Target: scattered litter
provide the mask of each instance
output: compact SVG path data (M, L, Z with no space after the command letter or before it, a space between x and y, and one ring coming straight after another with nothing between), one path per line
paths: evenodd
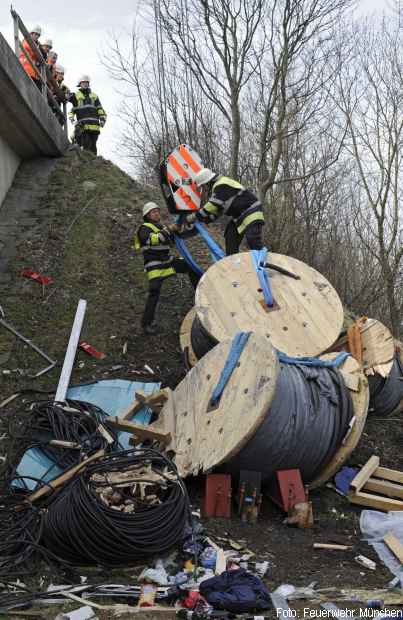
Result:
M128 342L126 341L123 346L122 349L122 354L125 355L126 355L128 346Z
M74 611L66 613L61 613L56 616L55 620L96 620L96 616L94 610L88 606L84 606Z
M365 556L361 555L359 555L354 558L356 562L365 567L371 570L375 570L376 568L376 563L370 559Z
M255 565L255 571L258 576L262 578L265 576L269 567L269 563L268 561L265 561L261 562L256 562Z
M335 550L344 551L354 548L350 545L337 544L329 543L314 543L313 546L314 549Z
M376 552L379 558L403 585L403 566L385 542L384 538L388 533L392 533L400 543L403 543L403 512L399 511L386 513L370 510L362 510L360 518L360 528L363 536Z
M139 577L139 581L151 582L163 586L168 585L168 576L166 571L162 560L158 559L155 564L155 568L148 568L143 570Z
M29 278L39 283L44 286L53 283L53 278L49 276L45 276L37 272L30 269L24 269L21 274L24 277Z
M149 365L146 364L142 367L150 374L155 375L155 373Z
M97 359L104 359L106 356L106 354L97 350L93 346L88 343L84 341L81 341L78 346L81 349L91 356Z

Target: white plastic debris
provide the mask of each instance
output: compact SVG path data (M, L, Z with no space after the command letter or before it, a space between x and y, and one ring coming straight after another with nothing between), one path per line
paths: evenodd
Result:
M71 612L65 613L60 613L56 616L55 620L97 620L94 610L90 606L85 606Z

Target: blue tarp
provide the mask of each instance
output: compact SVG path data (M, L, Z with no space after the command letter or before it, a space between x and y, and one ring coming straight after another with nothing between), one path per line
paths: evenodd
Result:
M160 389L160 383L133 382L125 380L116 379L114 380L106 380L78 387L70 388L67 393L67 398L91 403L101 408L107 415L118 416L124 412L135 399L135 392L140 391L151 394ZM30 448L23 456L16 470L18 476L29 476L47 482L62 474L64 470L59 467L38 448ZM152 413L148 407L144 407L133 416L132 420L142 424L149 424ZM35 489L37 485L36 481L25 478L21 480L14 480L13 487ZM131 448L129 444L130 433L119 432L118 437L121 450Z

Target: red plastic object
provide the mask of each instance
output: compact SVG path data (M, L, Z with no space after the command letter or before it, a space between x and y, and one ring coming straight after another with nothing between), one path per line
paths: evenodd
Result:
M49 276L45 276L39 273L29 269L24 269L26 270L23 270L21 275L24 277L29 278L43 285L47 285L53 283L53 279Z
M85 341L81 341L78 346L88 354L93 357L99 359L104 359L106 356L106 354L97 350L91 345Z
M276 472L276 481L273 487L269 491L270 498L282 508L287 513L296 503L305 502L307 501L306 494L299 469L290 469L288 470L280 470Z
M231 487L231 476L228 474L209 474L206 478L205 496L203 506L203 515L207 517L220 517L231 518L231 498L232 494Z

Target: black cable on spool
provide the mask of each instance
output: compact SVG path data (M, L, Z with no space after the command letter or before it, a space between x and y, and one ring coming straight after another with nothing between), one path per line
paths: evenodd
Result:
M192 348L198 359L200 359L219 342L214 338L207 332L196 314L194 320L192 324L190 336Z
M388 377L384 378L377 374L368 377L369 388L370 392L370 411L381 416L386 416L394 411L403 399L403 364L398 353L396 353L392 367Z
M279 469L300 469L303 481L307 483L313 481L335 454L347 432L354 413L351 397L340 372L332 368L324 368L296 365L281 364L275 395L269 410L255 435L234 459L230 463L228 469L235 472L244 469L260 471L265 482L270 480Z
M51 499L44 517L42 543L66 561L76 565L91 565L98 564L110 567L126 565L149 556L166 552L182 538L186 521L190 515L189 502L185 485L180 478L174 465L167 457L152 449L134 449L113 454L88 465L82 472L68 483L61 493ZM99 484L99 476L118 472L133 471L133 482L148 481L143 477L136 479L135 468L147 464L154 470L161 472L165 479L161 494L161 505L137 507L135 512L127 513L116 510L102 501L96 489ZM109 477L107 484L113 488L119 488L118 483L114 484ZM158 485L150 474L150 484Z

